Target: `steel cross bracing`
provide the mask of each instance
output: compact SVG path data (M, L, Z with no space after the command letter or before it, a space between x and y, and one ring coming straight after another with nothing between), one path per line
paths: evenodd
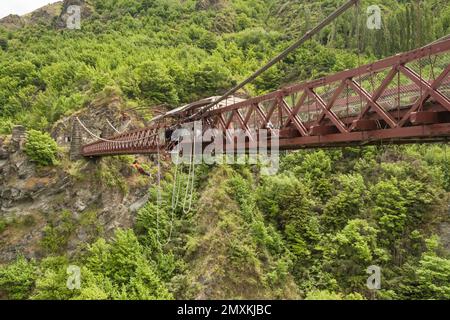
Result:
M203 129L212 128L222 130L226 144L226 129L239 129L244 131L266 129L278 129L280 149L290 149L390 143L432 142L445 140L450 137L450 38L419 49L397 55L353 69L344 71L316 80L293 85L268 94L234 103L229 99L197 117L199 108L212 102L207 100L203 103L196 103L159 117L147 128L121 134L108 138L109 141L99 141L83 146L82 151L83 156L94 156L143 153L155 153L159 144L160 149L170 150L175 145L163 137L165 130L177 128L189 121L196 120L202 121Z

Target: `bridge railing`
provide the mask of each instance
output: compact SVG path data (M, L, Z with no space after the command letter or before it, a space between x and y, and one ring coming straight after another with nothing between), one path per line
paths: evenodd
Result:
M222 108L207 112L204 117L209 118L209 122L224 130L232 128L245 130L269 127L283 130L291 129L285 139L329 136L325 139L297 139L296 144L316 144L321 140L330 143L341 141L346 134L349 140L358 139L368 139L361 135L348 135L364 131L372 131L384 129L392 129L384 133L378 132L369 132L370 139L396 138L410 135L420 137L419 130L401 130L416 125L429 125L442 123L440 113L450 112L450 81L449 77L450 65L450 39L388 58L350 70L346 70L320 79L286 87L277 91ZM440 128L435 135L443 135ZM427 132L429 136L434 132ZM335 134L342 134L338 138ZM433 114L424 112L436 112Z

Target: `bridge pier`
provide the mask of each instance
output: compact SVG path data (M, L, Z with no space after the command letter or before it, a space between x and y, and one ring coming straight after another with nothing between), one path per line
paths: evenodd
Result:
M81 159L82 157L81 153L82 143L82 137L80 127L77 121L74 119L72 123L71 140L69 155L71 161L75 161Z

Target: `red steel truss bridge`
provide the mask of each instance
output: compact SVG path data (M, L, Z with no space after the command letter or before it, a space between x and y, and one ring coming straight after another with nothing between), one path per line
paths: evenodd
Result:
M215 97L190 104L171 111L155 118L147 128L123 133L82 146L81 154L86 157L127 154L156 153L158 149L169 151L176 145L167 138L174 129L194 120L202 122L203 130L217 129L223 132L224 143L229 142L226 133L227 129L238 129L247 132L267 129L278 135L280 150L320 147L331 147L376 144L386 144L421 143L446 141L450 136L450 38L412 51L400 54L353 69L340 72L315 80L292 85L264 95L245 100L231 96L217 103L211 108L204 108L215 101Z

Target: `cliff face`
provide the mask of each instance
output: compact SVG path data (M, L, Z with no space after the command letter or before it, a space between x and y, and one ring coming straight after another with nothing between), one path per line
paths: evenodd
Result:
M30 258L39 258L50 253L61 253L66 252L70 255L74 254L78 244L91 242L99 236L109 237L118 228L133 227L135 212L146 203L148 197L147 192L151 179L137 174L131 167L132 157L126 157L70 161L64 149L70 146L70 125L76 116L95 132L101 135L112 130L104 120L108 118L110 123L120 129L121 125L120 101L116 99L108 99L95 102L97 107L91 106L71 117L63 119L55 125L52 134L61 147L61 153L58 165L51 167L39 167L28 158L24 151L26 137L24 129L17 127L11 136L0 139L0 263L8 262L15 259L18 253ZM84 141L88 141L88 137L84 135Z

